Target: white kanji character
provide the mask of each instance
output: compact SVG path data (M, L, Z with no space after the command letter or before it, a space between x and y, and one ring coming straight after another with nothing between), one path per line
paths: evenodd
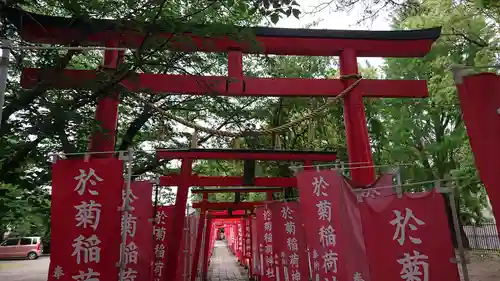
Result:
M83 261L85 264L89 262L93 262L98 263L100 262L100 254L101 248L98 246L101 242L97 236L93 235L87 238L81 235L76 238L73 241L72 247L74 248L73 252L71 256L76 256L76 260L77 264L81 264L82 256L83 254Z
M325 253L322 258L323 258L323 267L325 271L325 273L327 273L331 271L334 273L337 273L337 269L338 253L332 252L332 250L327 251L329 252L325 252Z
M134 237L136 232L136 227L137 221L136 223L137 218L133 214L129 213L126 215L128 216L122 215L121 222L121 233L123 234L124 230L130 237Z
M162 270L164 265L162 261L156 261L154 265L154 272L156 276L161 277L162 273Z
M282 207L281 212L282 218L287 219L293 219L292 212L294 211L290 209L289 206L285 205L283 206Z
M136 209L131 204L137 199L139 198L133 194L131 189L129 192L128 201L129 205L129 209L130 211L134 211ZM124 210L125 204L126 190L122 190L122 207Z
M313 259L317 259L319 256L318 252L317 252L315 248L313 251Z
M292 253L289 257L290 265L294 266L298 266L299 262L299 255L296 253Z
M335 229L330 225L327 227L321 226L321 229L320 227L319 232L320 242L323 247L328 247L337 245L336 244L336 238Z
M59 265L57 265L54 269L52 277L59 280L64 274L65 276L65 273L63 271L62 267Z
M268 254L272 253L272 245L266 245L265 248L265 253Z
M264 223L264 230L267 231L272 231L272 223L271 221L267 221L265 222Z
M299 271L294 269L292 271L291 278L292 276L292 281L300 281L301 279L301 275Z
M96 175L94 169L90 168L88 173L84 170L83 169L79 169L80 175L74 177L75 180L79 180L78 181L77 185L74 190L75 192L76 190L79 195L83 195L85 191L87 188L87 181L91 183L94 187L97 183L96 181L101 182L103 181L103 179ZM98 191L89 189L88 190L89 193L94 196L99 195Z
M295 222L293 221L287 221L285 224L285 230L287 234L291 235L295 235L296 233L296 229Z
M320 267L320 264L318 260L314 260L313 263L313 267L314 271L319 271Z
M332 213L331 206L331 202L330 202L326 200L322 200L316 205L318 208L318 212L317 210L318 216L318 218L321 220L326 220L329 222L331 222L331 211Z
M87 272L81 271L83 270L78 270L79 274L79 275L72 276L72 279L79 281L99 281L100 273L98 272L92 271L94 270L90 268L89 267Z
M163 244L157 244L155 247L155 257L158 258L164 258L165 254L165 248Z
M273 258L273 257L274 256L270 255L266 257L266 261L268 265L272 265L274 261Z
M159 228L155 228L155 239L159 241L164 241L166 235L166 231L164 227L157 227Z
M425 261L428 260L428 256L421 254L417 251L413 250L413 256L407 253L404 254L404 258L397 260L402 266L402 270L400 272L401 278L406 281L428 281L429 264Z
M132 240L125 248L125 264L137 264L138 260L138 255L139 255L137 246Z
M161 225L165 224L165 220L164 219L168 218L168 215L163 211L161 211L157 213L155 217L155 224L157 225Z
M330 184L326 182L322 176L318 177L314 177L313 183L312 184L314 188L313 191L313 192L318 198L321 194L322 196L326 196L329 195L325 192L322 191L325 190L326 190L329 185Z
M287 245L289 250L292 251L297 251L298 249L298 242L296 238L294 237L291 237L287 238Z
M135 281L135 280L137 277L137 271L134 270L130 268L127 268L127 270L123 272L123 281Z
M286 265L287 264L287 260L285 252L281 252L280 254L281 258L281 261L282 265Z
M272 243L273 239L272 238L272 233L265 233L264 236L264 241L267 243Z
M263 216L265 221L267 221L271 219L272 214L270 210L266 209L263 212Z
M406 225L408 225L409 229L413 231L417 230L417 226L411 223L409 223L410 219L411 219L417 223L417 225L425 225L424 222L415 217L412 210L408 208L405 208L406 212L404 218L401 213L401 212L397 210L392 210L397 217L390 222L391 225L396 225L396 229L392 240L397 240L400 245L403 245L405 241L405 233ZM416 244L420 244L422 243L421 239L409 236L412 243Z
M99 224L101 211L100 208L102 205L90 199L90 203L83 201L78 205L73 207L77 210L77 214L75 215L75 219L77 222L76 226L79 227L81 226L86 229L88 225L95 230L96 230Z

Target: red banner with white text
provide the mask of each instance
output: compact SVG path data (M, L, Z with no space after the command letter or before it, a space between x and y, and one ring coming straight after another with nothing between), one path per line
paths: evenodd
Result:
M157 206L156 209L155 223L153 235L154 244L153 255L153 269L152 267L154 281L160 281L164 279L162 276L163 272L166 262L166 256L168 244L168 235L170 232L172 225L172 218L174 206Z
M273 246L273 237L272 233L273 223L273 214L271 210L268 206L264 206L256 208L256 212L257 232L258 238L260 259L259 260L260 264L259 268L262 275L261 278L262 281L272 281L276 280L275 272Z
M120 211L123 182L122 161L114 158L104 159L76 160L58 160L52 167L52 208L51 215L52 233L51 246L52 250L48 281L118 280L119 271L116 263L120 258Z
M396 195L372 199L364 197L364 203L360 203L365 240L372 276L372 281L426 281L439 280L456 281L460 280L457 269L457 265L453 262L455 258L455 253L453 248L442 195L433 191L420 193L406 194L400 199Z
M126 218L122 215L122 232L123 230L123 223L125 223L125 229L127 236L125 251L125 259L126 267L124 276L125 280L131 279L146 280L151 280L151 274L150 265L151 259L151 254L153 250L153 242L151 238L152 228L152 223L150 219L152 215L152 183L144 181L131 182L131 190L129 194L129 212ZM122 193L122 203L126 195L125 187Z
M276 267L276 273L277 279L287 281L295 281L308 280L309 276L308 271L308 263L307 248L305 242L305 235L301 223L299 207L297 202L290 202L286 203L276 203L269 205L274 215L273 222L273 227L272 232L274 237L277 237L273 244L274 256Z
M301 198L300 206L302 218L308 218L303 221L308 246L310 247L313 281L358 280L369 280L369 270L365 256L363 236L359 212L357 208L357 199L346 180L335 171L325 170L321 171L303 171L297 175L299 189Z

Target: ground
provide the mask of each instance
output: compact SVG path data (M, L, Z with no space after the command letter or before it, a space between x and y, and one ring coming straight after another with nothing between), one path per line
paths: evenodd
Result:
M50 261L49 257L41 257L36 260L0 260L0 281L47 281L49 262Z
M42 257L34 261L25 260L0 260L0 281L46 281L49 262L49 257ZM230 253L225 244L225 243L216 240L213 259L209 271L209 276L211 281L240 281L247 280L246 270L236 264L236 259L234 255ZM500 254L486 253L480 253L476 252L469 255L470 264L468 265L470 281L500 281Z
M496 281L500 280L500 253L477 252L473 252L468 255L470 262L468 266L470 281Z
M208 274L209 281L241 281L248 280L248 276L246 270L242 267L237 264L237 260L235 256L230 252L225 242L220 241L216 239L214 246L214 250Z

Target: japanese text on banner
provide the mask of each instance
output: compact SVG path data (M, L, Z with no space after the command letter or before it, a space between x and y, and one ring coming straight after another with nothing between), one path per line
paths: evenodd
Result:
M121 192L123 184L122 169L122 161L115 159L91 159L90 161L78 160L59 160L53 166L52 205L52 253L49 271L49 280L65 280L80 281L91 280L96 281L117 279L118 273L116 262L119 258L120 246L120 240L116 239L120 228L120 215L118 208L121 204ZM102 226L103 220L107 224Z

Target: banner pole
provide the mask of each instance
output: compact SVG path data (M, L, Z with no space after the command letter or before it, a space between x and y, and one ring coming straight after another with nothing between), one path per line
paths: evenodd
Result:
M187 277L188 257L188 244L190 236L189 235L189 212L188 214L189 208L187 208L186 213L184 227L184 237L185 241L184 246L184 257L183 276L183 280L186 281L187 281Z
M132 171L133 153L133 149L129 147L128 149L127 162L128 166L127 167L127 174L125 192L123 201L122 218L121 224L122 230L120 252L120 262L119 281L123 281L125 272L126 263L125 258L126 260L126 253L125 253L127 234L127 223L128 215L130 207L130 200L129 200L131 192Z
M457 244L458 249L460 258L460 262L462 269L462 273L464 277L464 281L470 281L464 247L461 235L460 226L458 217L457 210L455 203L455 186L451 185L449 196L450 206L452 214L452 217L455 235L456 236Z

